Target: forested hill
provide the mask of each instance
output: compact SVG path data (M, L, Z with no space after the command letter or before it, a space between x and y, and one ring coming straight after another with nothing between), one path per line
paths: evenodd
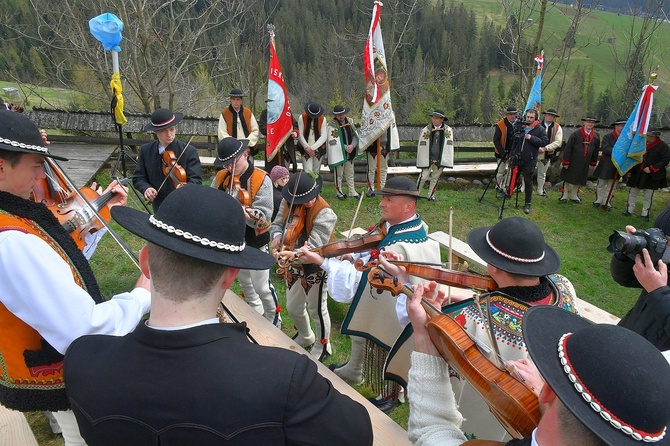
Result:
M263 107L267 85L268 42L267 26L271 22L276 28L277 49L294 111L300 112L308 99L322 103L328 110L340 102L353 109L352 116L359 115L364 89L362 54L370 24L372 0L109 0L102 11L94 0L2 0L0 10L5 26L0 30L0 79L41 85L64 86L89 93L90 100L77 105L98 110L108 109L110 72L109 54L88 32L88 20L102 12L113 12L125 22L120 61L128 110L149 112L158 106L167 106L191 115L216 115L225 104L228 91L237 86L250 95L246 100L258 114ZM660 64L659 85L670 75L664 62L668 25L649 22L647 27L666 26L665 33L644 31L641 17L635 23L631 17L544 1L473 0L466 4L453 0L398 0L385 3L382 14L382 29L391 79L391 90L398 123L423 123L432 108L445 109L451 123L493 123L509 103L522 107L535 72L532 57L541 49L545 49L544 104L558 108L564 122L577 123L586 111L597 113L605 121L631 109L652 65ZM630 30L652 32L640 47L631 47ZM667 101L661 87L657 119L660 124Z

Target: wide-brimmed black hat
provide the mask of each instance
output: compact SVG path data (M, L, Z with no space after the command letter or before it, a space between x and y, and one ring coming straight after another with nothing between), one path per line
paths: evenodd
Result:
M646 133L646 135L660 137L662 132L660 128L649 128Z
M627 118L624 117L616 119L617 120L610 125L613 126L614 126L622 124L625 125L627 122Z
M333 115L347 114L349 111L350 110L346 107L341 105L336 105L333 110Z
M229 94L229 99L232 98L237 97L241 98L246 97L246 96L241 89L235 88L231 90Z
M597 119L596 119L595 115L589 114L586 117L581 119L581 121L591 121L597 123L601 122Z
M63 161L67 161L67 158L55 155L50 153L45 145L39 130L33 121L26 116L14 111L4 110L0 110L0 149L16 152L35 154L44 156Z
M323 180L321 176L317 176L315 181L310 174L302 171L292 174L288 182L281 190L282 197L289 203L293 203L295 205L303 204L318 196L322 188Z
M560 117L560 116L555 109L551 108L550 108L545 111L541 113L543 114L547 114L552 115L556 117Z
M113 218L124 228L150 242L180 254L217 264L244 269L261 270L270 268L275 262L273 256L245 245L245 230L246 226L244 212L238 201L227 193L214 188L191 184L187 184L169 194L154 215L123 206L114 206L111 211Z
M248 145L249 141L250 140L244 139L239 140L233 137L227 137L221 140L220 140L217 146L217 157L214 162L214 165L219 166L224 166L231 163L242 154Z
M471 248L484 260L499 269L508 273L538 277L555 273L560 269L561 263L558 255L555 250L545 243L543 235L539 228L530 220L522 217L509 217L500 221L493 226L481 227L471 230L467 237L467 241Z
M145 126L145 130L149 132L161 130L169 128L177 125L183 118L183 114L179 113L173 113L169 110L164 108L159 108L154 111L151 115L150 120L151 122Z
M306 103L304 108L306 113L309 117L313 119L317 119L319 116L323 115L324 111L321 105L315 102L310 102Z
M593 324L577 315L553 306L537 306L529 309L523 317L523 334L530 356L548 385L572 414L592 432L609 445L623 446L647 444L668 445L666 429L670 421L670 365L658 349L643 337L623 327L607 324ZM657 441L665 433L666 440Z
M518 111L516 107L514 106L508 106L506 110L505 114L516 114Z
M444 111L439 109L437 109L433 111L429 116L434 117L439 117L443 119L445 121L449 120L448 119L445 115Z
M407 177L401 176L396 176L387 181L382 189L371 192L376 195L396 195L409 196L417 198L421 198L416 182Z

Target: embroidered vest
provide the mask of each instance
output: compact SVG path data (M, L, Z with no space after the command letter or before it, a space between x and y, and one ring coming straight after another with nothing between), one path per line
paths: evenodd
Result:
M6 407L24 412L42 410L58 411L69 409L69 403L65 391L63 379L63 356L45 341L39 333L16 316L0 302L0 402ZM92 272L88 263L73 241L46 207L3 192L0 199L0 231L15 230L35 235L43 240L62 257L70 267L75 282L93 296L96 303L103 300Z

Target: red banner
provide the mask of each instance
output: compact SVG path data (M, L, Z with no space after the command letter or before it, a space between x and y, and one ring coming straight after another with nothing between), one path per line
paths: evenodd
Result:
M278 154L279 150L289 137L293 129L292 120L292 115L287 92L280 63L276 53L274 34L274 30L270 28L270 58L268 76L267 128L266 143L266 160L270 161Z

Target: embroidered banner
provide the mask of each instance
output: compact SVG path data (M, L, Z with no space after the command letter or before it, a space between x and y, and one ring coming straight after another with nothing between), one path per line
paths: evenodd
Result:
M361 122L361 127L359 131L359 151L363 151L379 138L395 120L391 104L390 87L384 47L380 25L380 17L383 3L375 0L374 4L371 25L363 56L364 60L364 70L366 86L366 96L364 100Z
M269 24L270 42L270 57L268 77L267 127L266 144L266 160L271 162L278 153L280 148L289 137L293 129L292 120L292 113L280 63L276 53L274 28Z

